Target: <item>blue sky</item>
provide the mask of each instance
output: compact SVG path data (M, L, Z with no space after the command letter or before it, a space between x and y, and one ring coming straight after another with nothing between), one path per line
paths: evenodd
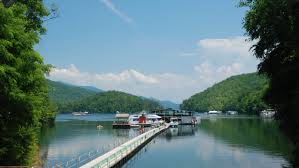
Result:
M176 102L180 102L192 95L231 75L255 71L257 61L248 50L252 42L245 42L244 31L242 27L242 20L246 9L236 7L239 0L154 0L75 0L51 1L47 2L55 2L59 8L60 17L44 23L48 30L47 34L43 36L41 42L36 48L44 57L46 63L52 64L56 67L51 74L50 79L62 81L80 85L90 85L107 90L119 90L143 96L172 100Z

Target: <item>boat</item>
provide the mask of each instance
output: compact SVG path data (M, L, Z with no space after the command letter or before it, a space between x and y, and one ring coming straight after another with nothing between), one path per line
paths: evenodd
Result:
M219 111L211 110L213 111L209 111L208 114L211 115L217 115L222 113L223 112Z
M176 117L174 117L170 118L170 120L169 127L173 128L178 127L179 123L178 120L180 120Z
M157 115L153 114L134 114L130 115L126 113L120 113L118 111L115 117L116 119L113 124L113 128L118 129L127 129L131 128L148 127L161 125L161 117Z
M144 114L134 114L130 115L128 120L129 124L134 125L140 125L146 127L154 126L162 124L161 123L162 118L159 116L155 114L148 114L142 113Z
M239 113L236 111L227 111L226 114L229 115L237 115Z
M129 114L125 113L121 113L117 112L115 116L116 120L113 122L112 127L114 129L127 129L131 128L131 124L128 122Z
M103 128L103 126L101 125L97 125L98 130L99 129Z
M192 123L191 121L192 124L190 125L196 125L200 123L201 119L200 117L192 117Z
M272 109L267 109L265 110L264 110L260 112L260 116L263 118L273 118L276 113L276 111Z
M86 112L73 112L72 115L77 116L88 115L90 113Z

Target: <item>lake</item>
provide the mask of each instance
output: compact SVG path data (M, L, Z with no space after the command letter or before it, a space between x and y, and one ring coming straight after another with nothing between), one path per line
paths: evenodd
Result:
M282 134L273 120L265 120L255 117L249 117L245 116L237 117L214 116L214 117L203 116L199 124L195 126L180 126L177 128L170 128L158 136L141 150L128 162L123 167L129 168L133 167L135 168L170 167L174 168L213 167L231 168L248 167L270 168L281 167L288 164L288 157L290 153L291 145ZM44 129L41 134L41 147L40 154L47 166L51 167L59 163L65 163L69 160L80 157L83 158L91 151L96 152L95 156L100 155L117 145L122 143L140 134L139 129L121 130L112 129L112 123L114 119L114 114L97 114L82 116L73 116L69 114L61 114L57 116L55 127ZM96 129L99 124L104 127L100 129Z

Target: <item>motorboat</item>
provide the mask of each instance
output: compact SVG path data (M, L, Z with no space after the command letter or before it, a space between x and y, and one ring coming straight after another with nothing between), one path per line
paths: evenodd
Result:
M101 125L97 125L98 130L99 129L103 128L103 126Z
M226 114L229 115L237 115L239 113L236 111L227 111Z
M207 113L210 115L216 115L221 114L221 111L217 111L214 110L210 111Z
M273 118L276 113L276 111L272 109L267 109L265 110L264 110L260 112L260 116L264 118Z
M86 112L73 112L72 115L77 116L88 115L90 113Z
M170 119L169 127L173 128L178 127L179 123L178 121L180 120L176 117L173 117L171 118Z
M162 118L159 116L155 114L134 114L130 115L128 120L129 124L134 125L141 125L145 126L160 125L161 123Z

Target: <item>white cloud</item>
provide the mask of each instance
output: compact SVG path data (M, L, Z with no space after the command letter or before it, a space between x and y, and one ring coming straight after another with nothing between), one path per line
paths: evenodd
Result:
M241 37L237 36L237 37L228 38L224 39L205 39L198 41L197 45L198 47L199 61L198 65L194 66L194 70L198 73L198 77L203 80L209 85L222 80L230 76L239 74L244 73L252 72L256 71L256 67L258 63L258 61L252 54L249 50L253 43L246 41L247 37Z
M100 0L108 9L118 16L123 20L128 23L133 23L133 19L128 16L124 13L118 9L116 7L112 2L112 0Z
M81 85L88 85L95 86L101 89L108 90L118 90L142 96L153 97L161 99L173 100L179 102L183 99L193 94L198 89L190 89L186 90L186 88L194 87L196 81L189 77L177 74L172 73L152 74L144 74L133 69L125 70L119 73L110 73L94 74L86 72L81 72L75 65L71 64L68 68L54 68L50 73L50 79L58 81L62 81L74 84Z
M109 73L107 74L96 74L95 76L98 80L111 81L117 82L124 81L133 81L142 83L147 84L154 84L159 83L158 79L155 78L150 76L146 76L143 74L132 69L128 69L130 70L126 70L118 74Z
M232 62L242 62L251 61L249 62L256 64L258 60L253 57L251 52L249 51L251 46L255 43L246 41L247 37L243 37L237 36L238 37L234 37L223 39L206 39L200 40L197 44L201 60L206 60L213 61L213 63L222 64L229 64Z
M75 65L71 65L67 68L54 68L50 74L50 79L62 81L79 85L88 85L95 86L101 89L108 90L118 90L142 96L157 98L163 100L172 100L178 102L180 102L194 94L205 89L213 84L222 80L230 76L243 73L254 72L258 63L257 59L255 59L249 51L251 44L245 41L246 37L232 37L234 38L220 39L205 39L201 40L197 43L198 47L195 52L184 54L190 56L195 56L191 59L198 58L198 63L196 64L190 61L190 67L193 63L193 73L186 75L175 73L146 74L133 69L129 69L118 73L92 73L80 71Z
M221 53L224 54L228 54L241 57L251 57L251 52L250 54L249 50L253 43L251 42L246 41L247 37L239 36L230 38L222 39L206 39L200 40L197 44L199 47L203 49L208 50L211 52Z

